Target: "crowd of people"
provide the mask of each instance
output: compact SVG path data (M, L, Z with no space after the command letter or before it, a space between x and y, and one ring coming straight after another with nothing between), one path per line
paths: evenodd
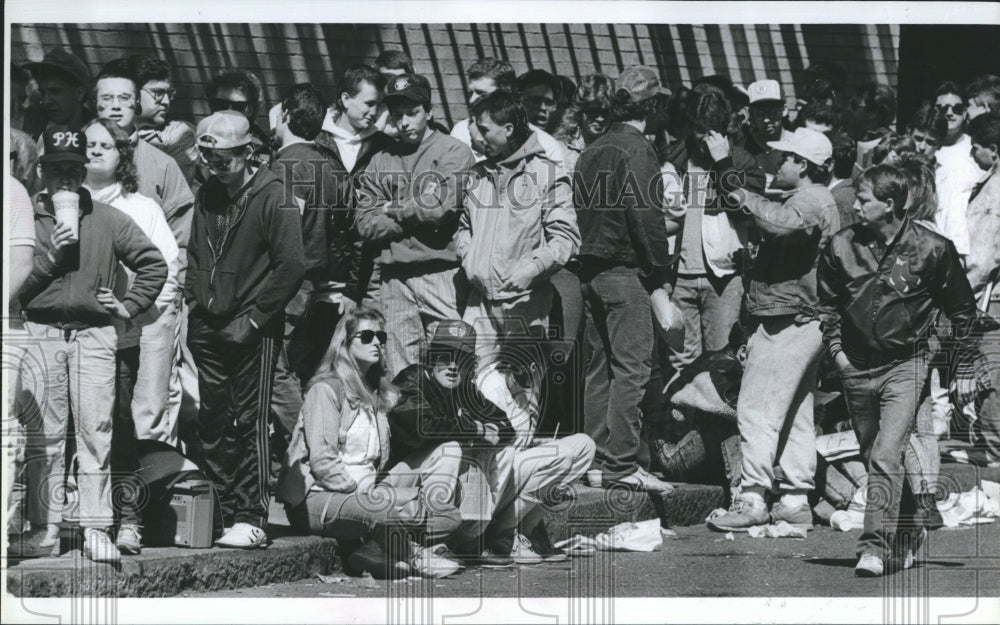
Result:
M10 397L22 428L11 473L26 498L10 544L20 557L56 555L67 490L77 490L85 556L106 563L143 549L142 497L112 496L117 483L137 473L140 441L159 441L192 459L214 487L221 517L220 547L264 548L272 492L296 531L334 537L352 546L347 566L379 575L449 576L466 566L507 566L565 559L539 529L544 510L577 483L669 494L674 488L650 454L649 433L667 381L721 350L738 349L743 377L735 404L741 454L730 510L707 524L724 533L782 521L810 529L817 468L815 397L823 377L836 378L869 475L865 525L858 544L857 575L876 576L914 564L933 509L940 437L964 427L973 445L957 459L982 466L1000 465L1000 354L996 318L1000 312L1000 77L983 75L966 87L944 81L910 120L897 120L894 89L881 83L848 90L848 75L831 63L808 68L792 107L775 79L739 86L723 76L707 76L671 93L655 68L637 66L575 80L536 69L519 75L506 60L479 58L464 72L470 116L449 130L433 114L434 90L402 51L386 50L370 65L353 65L322 85L296 84L268 108L265 85L253 73L232 68L214 75L204 94L212 114L193 124L169 117L176 93L168 63L148 54L111 60L97 71L62 48L36 62L12 66L9 202L11 345L21 365Z

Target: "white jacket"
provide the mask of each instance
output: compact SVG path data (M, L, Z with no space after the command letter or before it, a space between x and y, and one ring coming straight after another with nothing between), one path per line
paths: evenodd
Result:
M563 144L540 128L530 123L528 128L537 135L538 140L545 152L545 156L561 167L568 170L566 166L566 149ZM466 119L457 123L452 129L450 135L473 149L473 153L477 163L486 159L485 155L476 151L472 144L469 127L470 119Z
M168 268L168 275L163 287L155 302L155 306L138 316L134 322L140 325L146 325L158 318L160 313L172 303L176 303L179 290L178 278L179 264L179 251L177 243L162 210L155 200L139 193L125 194L119 182L98 191L88 188L94 200L108 204L130 216L137 225L163 256ZM128 271L130 283L133 276Z

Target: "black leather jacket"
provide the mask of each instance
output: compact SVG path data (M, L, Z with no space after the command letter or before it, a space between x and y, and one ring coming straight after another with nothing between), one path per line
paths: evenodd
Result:
M838 231L822 254L818 266L818 292L824 337L832 357L843 351L856 368L867 369L912 358L921 352L939 311L943 312L952 323L952 337L956 342L959 364L970 361L978 349L978 334L973 331L976 323L976 309L972 290L954 245L946 238L917 223L907 220L893 241L887 245L877 239L870 229L858 223Z

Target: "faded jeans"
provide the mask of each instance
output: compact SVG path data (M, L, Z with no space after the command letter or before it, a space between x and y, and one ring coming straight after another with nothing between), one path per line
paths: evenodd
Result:
M859 556L866 552L885 559L895 554L904 530L914 527L917 532L922 524L914 494L905 476L904 458L915 424L919 401L926 377L927 361L923 355L903 362L862 370L851 367L841 373L845 397L859 443L861 455L868 471L867 502L863 532L859 539L857 550Z
M601 272L586 280L580 280L587 313L586 336L590 349L585 378L584 430L596 444L595 465L603 470L605 481L613 481L634 473L639 467L640 432L642 425L641 403L651 375L653 343L653 321L649 294L639 281L637 268L615 267Z
M117 334L113 326L75 330L64 330L49 325L27 322L25 326L31 337L22 365L23 398L25 411L23 415L26 432L25 466L28 502L27 515L32 525L57 524L62 521L65 442L69 413L74 415L77 456L79 467L80 527L105 528L113 524L110 457L115 391Z
M741 300L744 291L742 280L736 274L719 278L712 276L678 276L671 299L684 314L684 347L682 352L670 355L670 362L679 371L689 365L702 353L723 349L728 343L732 327L739 319Z
M179 339L178 310L176 304L170 304L154 322L142 328L139 346L140 352L139 366L132 395L131 408L137 440L153 440L176 446L178 442L178 418L180 403L179 368L180 353L177 349ZM177 385L176 391L172 383L175 376Z
M428 450L416 452L394 467L380 484L372 489L345 493L313 490L308 493L306 501L298 507L288 509L290 522L299 530L309 530L313 534L345 540L355 540L369 537L380 545L387 554L395 554L401 559L407 555L409 538L421 539L430 544L442 541L459 526L460 516L457 508L442 488L446 483L452 485L447 489L452 497L463 452L457 443L449 442Z
M420 361L421 351L427 340L428 327L431 323L451 319L461 319L468 294L468 283L460 267L429 273L419 273L419 269L389 265L381 268L380 308L386 319L386 328L389 338L386 354L390 376L395 377L401 370Z
M817 463L814 422L814 393L817 382L817 370L824 347L818 321L796 322L792 316L761 318L760 324L748 342L747 359L737 404L738 424L741 438L742 472L741 486L743 492L754 491L761 493L775 489L781 494L804 494L814 489ZM774 467L776 459L784 475L780 484L776 484Z

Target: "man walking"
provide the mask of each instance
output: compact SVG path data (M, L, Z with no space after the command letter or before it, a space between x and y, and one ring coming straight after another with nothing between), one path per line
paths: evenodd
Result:
M823 253L818 268L818 288L825 342L838 367L851 417L868 473L868 498L863 531L857 543L858 562L854 572L859 576L871 577L911 566L925 527L924 509L933 505L933 493L913 493L905 476L903 458L927 375L927 337L941 310L952 323L956 348L957 378L962 385L973 382L973 362L978 341L971 331L976 314L973 293L953 243L906 216L905 207L908 193L906 177L892 166L880 165L865 171L859 180L856 206L861 221L837 233Z

